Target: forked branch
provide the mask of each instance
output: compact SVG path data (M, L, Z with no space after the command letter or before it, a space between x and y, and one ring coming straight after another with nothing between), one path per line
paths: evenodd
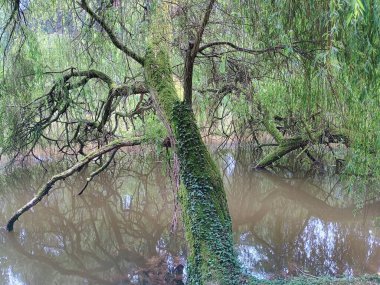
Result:
M194 64L195 59L198 52L201 40L206 26L209 20L210 16L215 0L210 0L205 13L201 24L197 32L194 42L190 41L186 55L185 61L184 80L184 99L187 104L191 106L192 102L192 83Z

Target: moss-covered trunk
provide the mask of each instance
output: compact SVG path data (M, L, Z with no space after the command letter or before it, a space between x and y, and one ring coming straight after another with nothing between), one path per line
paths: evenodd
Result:
M231 219L229 213L222 178L218 168L203 142L190 104L180 100L173 81L168 47L161 41L163 34L170 33L170 29L163 19L165 8L155 12L160 17L152 17L151 36L148 43L149 47L144 63L146 79L155 97L161 114L175 141L175 151L179 158L181 179L180 198L189 251L188 258L188 284L206 284L208 280L227 285L240 284L240 268L233 247Z
M234 252L233 246L231 220L229 213L221 175L217 167L201 138L192 109L187 103L179 100L175 88L172 78L168 55L162 49L156 52L151 48L147 54L145 67L147 80L154 93L159 106L168 124L172 129L176 144L176 151L180 162L181 184L180 198L189 251L188 260L188 284L203 284L211 280L227 285L240 284L240 268Z
M186 231L186 237L189 248L189 284L202 284L207 280L216 280L223 284L239 284L239 268L233 248L231 222L221 176L217 167L202 140L192 111L187 104L180 102L173 107L173 122L174 132L177 143L177 152L179 157L182 183L180 198Z

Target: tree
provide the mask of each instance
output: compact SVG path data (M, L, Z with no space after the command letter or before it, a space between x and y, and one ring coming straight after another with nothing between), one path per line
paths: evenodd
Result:
M121 42L106 21L95 12L86 0L81 0L80 7L105 31L113 45L142 66L144 70L146 79L146 85L156 102L156 109L170 134L171 144L179 158L181 178L182 183L180 197L186 230L186 236L189 246L189 284L202 284L207 281L212 280L218 281L222 284L240 284L240 269L233 249L231 221L229 214L221 176L204 143L201 138L192 109L192 78L194 61L199 49L203 33L209 19L215 1L211 0L208 4L202 22L198 29L194 42L190 42L186 56L184 83L184 91L185 97L182 102L179 98L172 77L169 48L161 39L170 35L169 10L169 4L156 1L149 3L155 7L148 11L150 19L146 56L140 56L129 47ZM110 116L114 98L118 96L128 96L129 91L122 87L115 86L114 82L106 75L94 70L79 72L71 70L61 81L54 85L50 92L48 100L55 96L58 88L59 96L67 96L68 91L80 85L85 85L91 78L97 78L105 82L109 89L108 101L105 102L100 122L87 123L87 127L99 131L103 129ZM37 193L36 197L16 213L8 222L7 229L12 232L14 222L26 211L38 203L44 196L48 194L55 182L65 178L77 171L97 157L121 147L139 143L135 141L115 141L87 156L72 167L60 174L56 175ZM48 117L31 126L31 129L43 129L51 125L64 112L70 107L68 102L61 108L51 101L50 106L52 110ZM73 77L82 77L81 81L73 84L68 81ZM144 93L145 89L137 89L139 93ZM15 7L17 14L19 2ZM13 11L10 20L15 17Z
M1 142L4 153L13 155L13 160L27 156L38 157L35 152L39 145L54 147L66 158L71 158L74 162L67 170L54 176L39 192L36 197L16 213L8 222L8 230L13 230L13 224L20 216L47 195L55 183L82 169L95 159L102 160L101 165L89 176L88 181L105 169L120 148L154 141L166 134L174 151L174 164L175 187L179 189L190 252L189 261L190 284L203 283L215 279L223 284L239 284L241 273L232 248L231 225L221 176L202 139L196 119L210 121L206 126L210 132L214 129L228 139L235 135L240 142L247 134L256 142L257 148L276 147L257 163L257 167L269 167L290 152L300 149L312 163L319 162L314 153L315 146L326 145L337 160L331 143L343 144L361 153L361 144L365 141L364 160L358 162L354 172L365 177L375 177L378 152L378 116L375 111L378 103L378 85L375 79L378 71L379 30L376 26L379 6L376 1L310 1L303 6L293 1L177 1L171 2L134 0L127 4L122 1L25 1L15 0L4 2L5 19L0 38L4 46L0 112L2 125ZM268 143L260 141L259 136L264 132L273 140ZM51 86L46 94L40 92L46 86ZM157 115L164 124L156 122ZM360 124L359 132L354 126ZM104 162L107 153L112 153ZM372 169L369 160L375 165Z

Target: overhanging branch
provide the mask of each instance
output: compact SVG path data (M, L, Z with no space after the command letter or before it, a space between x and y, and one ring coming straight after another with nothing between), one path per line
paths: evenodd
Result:
M36 196L21 208L12 216L8 222L6 227L8 231L13 231L14 223L18 220L20 216L41 201L43 197L49 193L56 182L63 180L81 169L88 164L94 159L111 151L114 151L126 146L133 146L138 145L142 143L142 138L136 138L129 140L118 140L111 143L91 153L85 157L80 161L70 168L64 171L53 176L45 185L41 187Z
M110 116L117 107L121 99L120 97L126 98L130 95L135 94L145 94L150 92L143 82L135 82L131 85L122 84L118 85L107 75L100 71L92 69L88 70L77 70L74 68L69 68L64 71L62 75L58 77L48 92L42 96L21 107L20 112L21 115L9 138L9 142L7 146L3 148L3 152L10 152L17 151L19 154L23 149L27 149L31 148L28 153L34 148L39 139L43 137L49 141L54 141L56 144L62 142L71 149L72 142L78 142L82 145L86 142L87 134L89 134L94 130L98 131L89 137L93 138L104 131L104 127L109 121ZM106 85L108 90L108 95L105 100L100 103L96 109L91 111L95 118L84 117L74 120L70 120L64 117L76 108L82 108L81 101L81 97L69 95L76 89L82 88L92 79L98 80ZM51 139L43 132L55 123L59 123L66 135L60 136L67 139L65 142L58 139ZM76 130L72 138L68 135L70 130ZM82 136L80 142L78 137L79 132Z
M104 29L107 34L114 45L128 56L132 58L136 61L142 65L144 65L144 58L135 53L134 51L129 48L120 41L112 30L105 21L90 8L86 0L81 0L80 5L100 26Z
M258 55L268 53L272 53L279 52L286 49L290 48L294 50L299 53L304 55L305 53L300 47L301 44L324 44L320 41L296 41L291 43L287 45L286 44L282 44L262 49L252 49L241 47L233 43L226 41L216 41L218 42L214 42L206 44L200 47L199 48L198 52L201 52L200 53L209 48L217 46L227 46L231 48L236 51L251 54Z

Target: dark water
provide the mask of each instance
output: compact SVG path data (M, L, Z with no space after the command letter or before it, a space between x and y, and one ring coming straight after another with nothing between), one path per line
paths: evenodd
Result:
M82 196L77 196L87 177L85 171L59 185L55 190L30 212L25 214L16 224L14 233L0 232L0 284L181 284L180 264L186 265L186 248L180 223L174 233L169 232L172 226L174 207L173 194L166 170L168 165L156 157L136 155L125 157L93 181ZM231 152L226 152L218 158L224 175L230 210L232 216L236 249L245 270L256 277L269 279L303 274L322 275L358 275L366 273L376 273L380 271L380 229L374 226L375 217L380 216L380 203L373 203L367 206L365 212L354 215L352 204L337 177L292 178L288 180L272 174L250 170L248 157ZM1 215L0 224L4 225L13 212L34 196L35 190L49 178L42 173L30 169L21 170L3 179L0 200ZM284 176L298 176L289 172Z

